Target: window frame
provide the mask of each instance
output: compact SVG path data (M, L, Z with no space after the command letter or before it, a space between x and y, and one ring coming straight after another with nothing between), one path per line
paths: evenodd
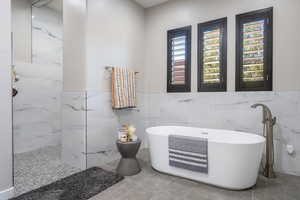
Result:
M184 27L170 30L167 31L167 91L168 93L181 92L191 92L191 44L192 30L192 26L188 26ZM185 84L183 85L175 85L171 84L172 78L172 38L173 38L181 35L185 35L187 39L186 40L186 50L185 55L186 53L185 68Z
M236 16L236 91L273 91L273 7L268 7L270 8L262 9L258 10L237 15ZM264 81L260 81L252 82L247 83L243 82L243 69L242 71L243 63L243 24L257 20L265 20L264 27Z
M218 19L198 24L198 57L197 55L198 63L198 74L197 72L198 78L198 92L222 92L227 91L227 17L226 17ZM204 43L203 36L204 32L215 28L220 28L221 30L222 37L220 51L221 54L220 59L220 83L203 83L203 79L204 79L203 75L204 65L203 59L204 55L203 51Z

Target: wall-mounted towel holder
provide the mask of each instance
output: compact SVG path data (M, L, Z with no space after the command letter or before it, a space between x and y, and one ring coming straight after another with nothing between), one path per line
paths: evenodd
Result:
M113 67L111 66L107 66L106 65L105 70L112 72ZM135 72L135 74L138 74L140 72Z
M138 112L142 111L138 108L137 107L133 108L128 108L116 109L112 109L117 112L124 111L131 111Z

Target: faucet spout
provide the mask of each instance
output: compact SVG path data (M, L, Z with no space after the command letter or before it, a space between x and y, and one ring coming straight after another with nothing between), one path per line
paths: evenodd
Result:
M258 106L265 107L265 105L264 104L260 104L259 103L251 105L251 108L257 108Z
M271 110L268 108L269 107L263 104L261 104L257 103L259 104L254 104L250 107L253 108L262 107L263 109L263 122L265 125L266 121L273 121L272 119L272 115Z
M254 108L261 107L266 111L270 113L271 113L270 109L268 108L269 107L264 104L258 104L260 103L251 105L251 108Z

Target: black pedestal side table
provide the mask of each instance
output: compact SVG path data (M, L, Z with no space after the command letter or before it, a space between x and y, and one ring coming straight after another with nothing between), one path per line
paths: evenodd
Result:
M123 176L131 176L139 173L141 170L138 160L136 159L136 155L139 149L141 144L141 140L139 139L136 141L132 142L128 142L124 143L119 141L117 141L117 147L122 157L118 165L117 169L117 173Z

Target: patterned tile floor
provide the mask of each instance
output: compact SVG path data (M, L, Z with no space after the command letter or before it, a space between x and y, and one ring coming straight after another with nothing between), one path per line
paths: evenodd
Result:
M15 195L16 196L40 187L70 175L79 171L79 169L74 168L62 163L60 157L60 152L61 148L58 146L54 146L52 147L48 147L33 151L24 153L16 154L14 158Z

